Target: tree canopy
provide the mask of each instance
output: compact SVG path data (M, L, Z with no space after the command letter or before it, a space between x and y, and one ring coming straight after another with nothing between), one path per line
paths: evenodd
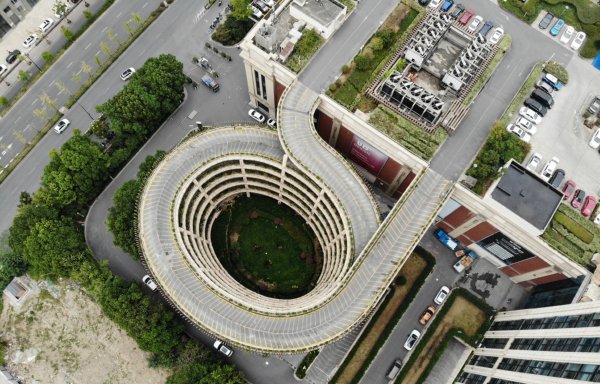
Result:
M241 20L248 19L253 13L251 6L252 0L231 0L229 3L232 9L230 15L237 20Z

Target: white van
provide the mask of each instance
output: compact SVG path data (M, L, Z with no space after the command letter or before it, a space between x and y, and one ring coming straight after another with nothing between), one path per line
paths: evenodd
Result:
M402 362L399 360L395 360L395 361L390 369L387 374L387 378L390 380L394 380L398 375L400 372L402 368Z

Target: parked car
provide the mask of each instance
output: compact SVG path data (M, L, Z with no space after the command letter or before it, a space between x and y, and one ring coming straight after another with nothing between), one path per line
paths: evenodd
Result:
M593 222L596 225L600 225L600 212L599 212L594 219Z
M542 155L538 153L534 153L527 164L526 169L527 169L532 172L536 172L538 167L541 163L542 157Z
M267 121L267 125L272 128L277 128L277 125L276 120L269 118Z
M547 92L541 89L537 88L532 93L530 97L536 100L540 103L545 107L549 109L554 105L554 100L551 95Z
M556 90L558 91L562 88L563 84L558 78L551 74L547 73L546 73L542 79L550 85Z
M428 5L429 8L437 8L440 4L443 1L441 0L431 0Z
M563 200L568 200L572 195L575 190L576 190L577 186L574 180L570 179L564 185L562 189L563 196Z
M590 217L594 210L595 210L597 203L598 200L596 196L592 196L590 195L588 196L587 196L583 204L582 210L581 212L584 217Z
M558 19L550 30L549 34L550 33L553 36L557 36L565 25L565 23L563 19Z
M28 36L23 43L23 46L26 48L31 48L35 43L38 39L38 36L34 34L32 34Z
M571 48L574 50L578 50L581 46L586 38L586 33L582 31L581 31L577 33L571 44Z
M387 379L392 380L396 379L402 368L402 362L399 360L395 360L392 366L387 373L386 376Z
M250 109L248 112L248 115L255 120L260 123L264 123L266 118L265 117L263 114L258 111L254 109Z
M519 115L527 119L533 123L536 124L540 124L542 119L541 116L529 108L527 107L521 107L519 111Z
M538 25L540 29L544 29L548 28L548 27L553 19L554 19L554 15L552 13L548 12L542 19Z
M547 113L547 109L537 101L531 98L529 98L525 100L524 105L535 112L539 115L543 116Z
M144 275L142 278L142 282L149 288L153 291L155 291L158 287L157 285L149 275Z
M532 123L528 120L522 117L519 117L516 121L516 125L518 126L524 130L531 135L534 135L537 131L537 126Z
M426 325L433 316L435 314L436 308L433 306L429 306L422 314L419 318L419 323L422 325Z
M463 5L458 3L457 5L456 3L450 14L450 16L456 19L464 12L465 8Z
M598 149L600 146L600 128L596 130L591 139L589 143L590 146L594 149Z
M39 28L42 33L46 33L53 25L54 24L54 20L51 18L47 18L40 24Z
M551 94L554 92L554 88L549 84L541 79L535 83L535 88L541 89L547 92L547 93Z
M21 56L21 51L17 50L12 50L14 51L9 51L9 52L6 58L6 62L9 64L10 64L14 63L17 59L20 54Z
M560 38L560 42L564 44L568 44L572 37L573 37L575 30L572 26L567 26L564 31Z
M507 131L512 133L516 135L519 139L527 143L531 140L531 136L522 129L514 124L510 124L506 127Z
M599 113L597 112L600 112L600 97L596 96L595 96L589 106L587 110L590 113L595 115Z
M468 28L468 31L472 33L474 33L479 27L483 21L483 18L480 16L478 15L474 17L473 18Z
M462 25L466 25L470 19L474 16L474 10L472 9L467 9L462 15L459 20L459 23Z
M494 26L494 24L490 21L486 21L481 29L480 29L479 33L484 39L489 32Z
M490 36L489 42L493 44L497 44L502 37L504 33L504 32L503 28L499 27L495 29L495 30L491 37Z
M450 291L448 287L446 286L442 286L437 294L434 299L434 301L437 305L441 305L446 299Z
M0 76L1 76L8 70L8 66L3 64L0 64Z
M565 177L565 171L561 169L557 169L553 174L548 182L550 185L558 189L560 186Z
M418 330L414 329L408 337L404 345L404 348L409 351L413 349L414 346L419 338L421 334Z
M429 4L430 0L418 0L418 3L422 6L427 6Z
M584 193L586 192L581 189L577 189L574 194L571 202L571 206L576 209L578 209L582 204L584 200L586 194Z
M453 5L454 4L454 0L445 0L445 1L442 6L441 9L443 12L447 12Z
M552 157L552 159L546 163L546 164L542 170L540 176L544 181L548 182L551 177L556 169L559 162L559 159L556 157Z
M62 119L55 125L53 129L55 133L60 134L67 129L70 124L70 122L68 119L64 118L65 119Z
M214 348L225 356L230 357L233 355L233 350L226 346L222 341L218 340L217 339L214 343Z
M136 72L135 68L131 67L123 71L120 76L121 80L126 81Z

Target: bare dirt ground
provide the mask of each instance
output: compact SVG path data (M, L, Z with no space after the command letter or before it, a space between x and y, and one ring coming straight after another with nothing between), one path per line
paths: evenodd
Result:
M35 293L26 300L19 309L14 309L4 297L4 309L0 317L0 339L7 343L6 356L6 363L10 372L27 384L44 383L80 383L84 384L103 383L164 383L170 372L148 367L147 360L148 354L138 349L134 341L101 313L100 307L95 303L81 290L75 286L64 284L52 285L52 291L58 298L53 297L48 291L42 288L41 293Z

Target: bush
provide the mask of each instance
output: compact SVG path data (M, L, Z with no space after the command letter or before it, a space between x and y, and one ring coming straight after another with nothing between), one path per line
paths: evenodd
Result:
M569 76L567 70L561 65L553 61L549 61L545 66L544 68L545 72L546 72L555 76L562 82L567 85L569 78Z
M355 57L354 62L358 70L363 71L370 69L371 65L371 63L368 57L363 54L360 54Z
M295 376L300 379L302 379L305 377L309 367L316 358L318 355L320 351L318 350L313 350L315 351L310 351L304 358L300 364L297 368L295 372Z
M233 17L227 17L225 21L221 25L220 23L212 35L212 39L226 46L234 45L242 40L254 25L252 21L248 19L238 20ZM206 48L210 48L208 44Z
M297 73L300 72L324 42L324 39L316 32L310 29L305 29L288 60L287 65L292 70Z
M345 74L349 73L351 68L349 65L345 64L344 64L341 69L342 73Z
M42 59L47 63L51 63L54 59L54 55L51 53L47 51L46 51L42 53Z
M333 83L329 85L329 89L331 92L335 92L337 89L337 84L335 83Z
M570 232L586 244L590 244L594 239L594 235L576 222L572 219L561 212L557 212L554 217L557 222L562 225Z

